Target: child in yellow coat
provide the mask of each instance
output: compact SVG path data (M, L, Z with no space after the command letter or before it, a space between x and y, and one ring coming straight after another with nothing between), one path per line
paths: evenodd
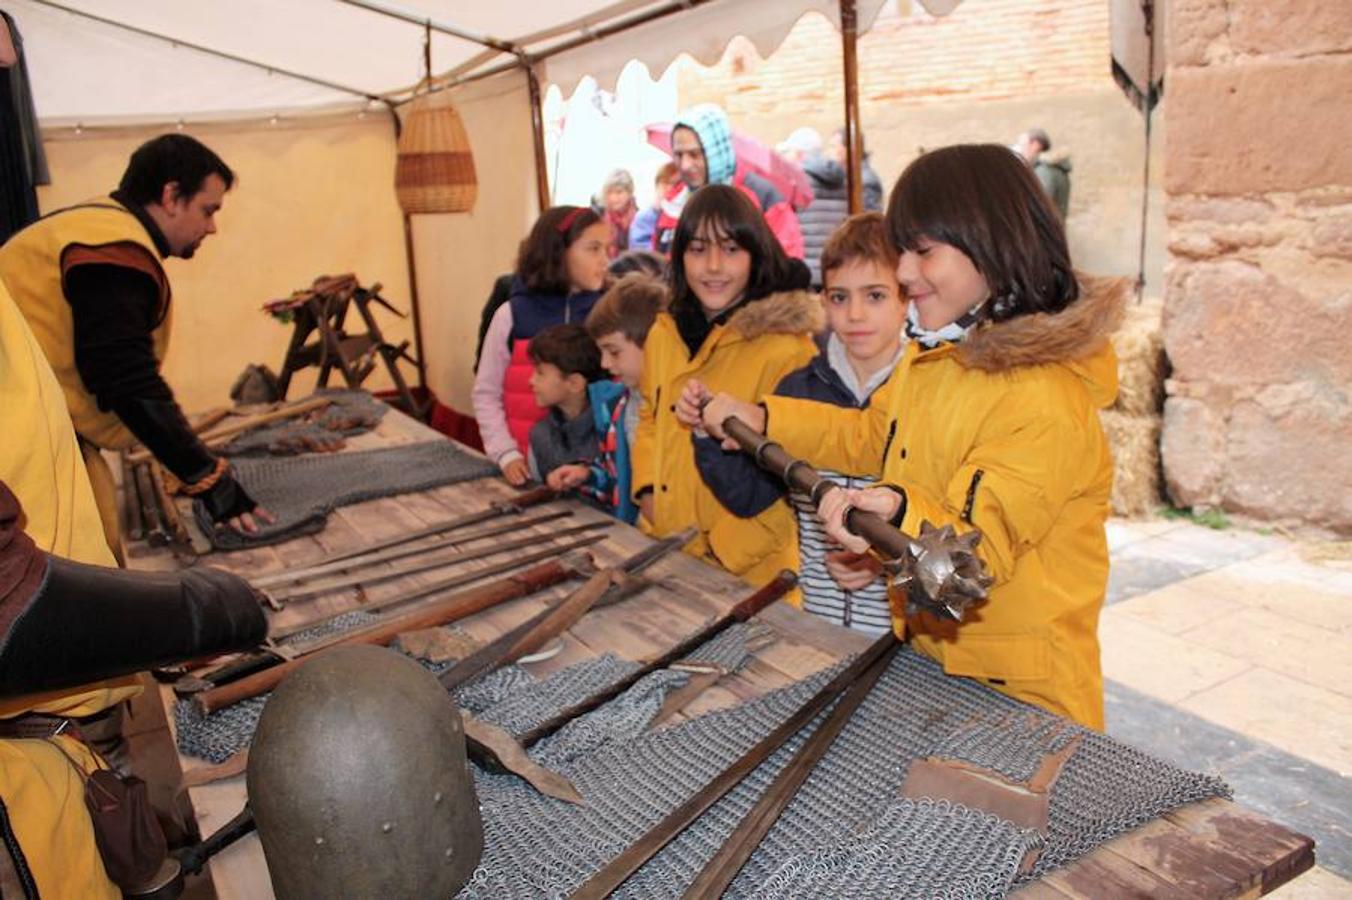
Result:
M714 442L678 419L678 401L688 380L697 380L709 388L754 403L773 390L783 376L807 363L817 352L812 337L822 324L821 304L806 289L810 275L803 264L788 259L759 211L737 187L710 184L695 192L682 212L672 244L672 300L668 310L659 314L647 337L640 391L642 402L633 455L633 490L641 512L641 527L655 536L667 536L695 524L700 534L684 549L756 584L764 584L793 559L796 535L793 511L782 501L751 518L740 518L723 507L703 481L696 460L696 441Z
M960 625L925 615L905 617L902 599L893 594L894 630L954 675L972 677L1000 691L1095 728L1103 728L1103 692L1097 629L1109 567L1105 527L1113 467L1097 411L1111 404L1116 394L1116 359L1107 338L1121 318L1123 285L1080 278L1073 272L1061 223L1026 164L998 145L963 145L936 150L912 162L894 188L887 216L892 240L900 253L897 275L907 297L910 344L891 379L862 411L772 395L759 406L719 396L703 412L710 434L729 413L740 416L797 456L836 470L877 472L885 486L829 493L819 511L829 535L851 550L864 551L866 544L842 525L849 506L875 512L912 536L924 521L982 533L978 553L995 580L987 601L969 611Z

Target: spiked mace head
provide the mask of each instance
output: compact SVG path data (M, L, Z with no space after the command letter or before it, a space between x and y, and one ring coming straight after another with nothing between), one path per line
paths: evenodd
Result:
M976 530L958 536L951 524L938 528L928 521L923 521L917 538L908 538L907 552L888 566L893 573L892 584L907 591L907 614L912 615L925 611L960 622L966 610L987 597L987 590L994 580L986 571L984 563L974 554L981 536Z

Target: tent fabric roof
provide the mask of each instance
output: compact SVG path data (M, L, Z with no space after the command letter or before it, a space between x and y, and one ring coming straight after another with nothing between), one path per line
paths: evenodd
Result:
M494 38L534 56L546 55L543 76L569 94L585 74L609 88L629 61L637 59L659 74L683 51L706 65L717 60L735 34L749 38L764 57L777 48L797 20L808 11L818 11L839 25L837 0L548 0L498 0L490 3L426 0L234 0L12 0L6 6L22 34L39 115L45 125L100 124L266 117L300 112L358 108L372 97L404 99L423 76L424 26L370 7ZM430 36L433 72L463 77L513 60L512 54L434 30ZM860 32L871 25L884 0L857 0ZM613 28L675 6L675 11L616 34ZM274 71L214 55L207 50L274 67ZM549 52L571 42L578 45L552 56ZM285 73L307 76L327 84L312 83ZM953 0L925 0L938 8Z

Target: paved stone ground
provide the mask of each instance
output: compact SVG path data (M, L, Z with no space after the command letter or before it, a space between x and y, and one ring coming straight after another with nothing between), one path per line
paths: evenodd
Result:
M1229 781L1239 802L1315 839L1317 868L1272 895L1286 899L1352 897L1352 641L1352 550L1349 546L1289 539L1235 528L1217 531L1180 520L1111 521L1109 531L1112 565L1107 603L1100 626L1106 684L1107 726L1111 734L1186 767L1216 773Z

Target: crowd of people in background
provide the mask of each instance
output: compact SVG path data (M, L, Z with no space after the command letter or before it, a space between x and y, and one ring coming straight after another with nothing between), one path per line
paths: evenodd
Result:
M1106 519L1112 467L1096 411L1113 400L1116 363L1105 337L1121 313L1121 292L1073 271L1063 229L1069 194L1069 159L1051 156L1047 132L1031 128L1012 145L958 145L924 153L907 167L888 200L866 152L859 163L864 212L850 216L845 133L796 128L770 156L745 154L722 109L705 103L680 116L671 132L671 162L657 171L654 203L639 210L629 172L608 174L593 207L560 206L544 212L520 247L515 272L500 278L484 314L473 401L485 449L515 486L537 479L661 537L697 526L685 550L757 585L787 568L800 574L796 603L836 623L874 634L893 629L958 673L1097 728L1103 723L1095 620L1107 585ZM864 544L843 524L850 507L872 510L911 535L925 522L982 532L982 556L995 578L989 608L955 635L950 623L909 616ZM839 486L818 508L741 454L720 428L728 414L769 435Z

